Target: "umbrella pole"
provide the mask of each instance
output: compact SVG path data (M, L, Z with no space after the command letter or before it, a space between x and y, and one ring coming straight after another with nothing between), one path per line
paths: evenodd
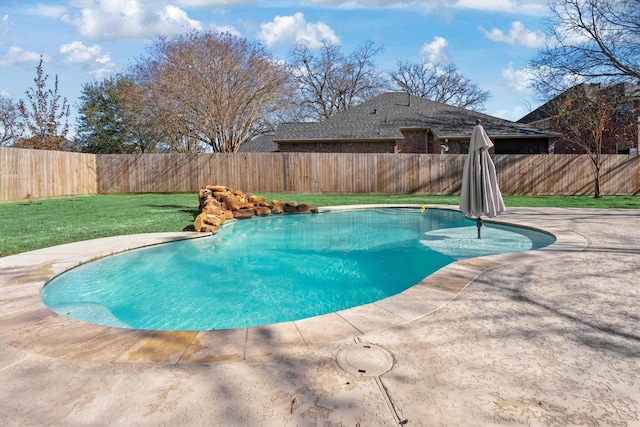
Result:
M482 154L479 154L480 168L481 174L480 172L481 192L481 197L483 209L484 212L485 202L485 191L484 174L483 169ZM477 230L477 238L481 240L481 228L483 223L481 218L479 215L476 220Z

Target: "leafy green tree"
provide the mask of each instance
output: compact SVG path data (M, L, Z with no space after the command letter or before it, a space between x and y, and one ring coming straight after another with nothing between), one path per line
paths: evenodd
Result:
M69 130L68 118L70 114L70 109L66 98L61 97L58 91L58 75L55 76L53 88L47 88L48 75L44 73L42 56L36 69L35 87L26 90L27 101L21 100L18 105L18 110L25 127L26 137L17 140L14 146L24 148L59 150L66 150L70 148L66 137Z
M122 114L122 106L123 90L126 85L124 79L112 78L99 82L84 84L80 99L79 116L77 120L77 142L85 152L108 154L117 153L131 153L135 148L128 144L129 140L129 133Z
M76 143L86 152L106 154L123 153L147 152L156 150L157 137L151 130L137 119L138 115L136 109L139 104L135 102L138 89L132 79L122 75L118 75L99 82L90 83L83 86L78 121Z

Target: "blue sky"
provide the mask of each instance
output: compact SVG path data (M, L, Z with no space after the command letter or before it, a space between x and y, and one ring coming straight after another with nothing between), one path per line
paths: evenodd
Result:
M383 70L393 70L398 60L417 62L424 58L439 64L454 63L463 75L493 95L485 105L485 113L511 120L517 120L539 105L528 85L528 63L543 43L548 13L545 0L435 0L419 1L397 0L238 0L72 0L58 1L0 0L0 93L16 101L25 98L25 91L32 86L40 54L44 59L44 70L52 84L54 75L58 75L60 93L69 100L74 118L83 84L106 77L111 73L125 69L146 53L150 42L159 34L171 35L192 29L229 31L240 36L259 41L276 57L284 58L296 43L304 42L313 48L324 38L340 44L345 54L369 40L385 49L375 60Z

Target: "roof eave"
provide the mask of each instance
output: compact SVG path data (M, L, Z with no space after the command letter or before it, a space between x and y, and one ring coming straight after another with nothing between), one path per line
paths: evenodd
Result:
M375 137L351 138L306 138L302 139L298 138L294 139L274 139L275 143L301 143L324 142L330 142L334 143L347 142L359 142L382 141L396 141L399 137L382 137L379 136Z

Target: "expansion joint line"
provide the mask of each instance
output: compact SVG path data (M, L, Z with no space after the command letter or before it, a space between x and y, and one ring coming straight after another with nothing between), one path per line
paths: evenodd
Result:
M2 372L11 368L21 363L26 361L31 358L31 354L27 354L26 356L21 359L10 364L9 365L2 368L0 368L0 372Z
M408 423L408 419L402 419L399 415L391 400L387 390L385 386L384 386L380 377L376 375L375 380L392 414L397 421L398 425L403 426Z

